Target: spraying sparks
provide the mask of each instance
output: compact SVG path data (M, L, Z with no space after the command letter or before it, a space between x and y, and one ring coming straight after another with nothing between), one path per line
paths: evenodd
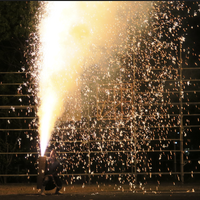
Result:
M98 173L119 173L118 180L121 185L127 182L132 186L135 182L139 173L150 173L141 181L146 182L146 178L153 178L155 176L150 172L159 171L159 176L155 177L159 183L163 172L168 172L170 176L176 169L177 164L170 161L176 161L176 152L172 152L180 147L180 108L185 114L183 125L187 126L184 131L184 137L188 137L192 132L198 133L199 129L188 126L193 120L189 115L200 109L199 105L190 104L191 101L199 102L199 83L191 79L192 75L183 70L183 80L181 86L180 81L180 63L183 67L192 66L199 66L200 59L199 44L192 34L199 30L199 22L200 12L200 3L175 1L157 2L117 2L52 2L44 3L44 13L40 26L40 37L39 78L39 91L38 95L40 104L38 113L40 124L39 128L41 145L41 154L43 155L49 140L52 146L60 152L64 173L68 174L82 173L95 174L90 178L94 183L102 178L94 173ZM69 110L78 110L77 104L72 103L81 101L77 98L73 98L72 91L75 93L81 91L85 107L89 108L86 115L81 114L81 121L70 121L62 116L67 113L73 119L74 113ZM103 176L111 182L116 177L106 174ZM71 184L75 181L73 176L64 178ZM58 118L60 123L50 139ZM184 92L189 88L193 90L194 96L188 92ZM176 102L184 101L182 109ZM190 140L184 143L185 147L190 146ZM190 159L188 150L186 153L186 160ZM184 91L180 93L180 85ZM199 115L196 120L199 125ZM166 164L166 160L173 164ZM123 176L122 172L129 174ZM180 181L179 174L176 179ZM199 144L194 148L199 149ZM193 24L188 23L191 19ZM181 60L180 53L182 49Z
M53 131L56 120L63 114L64 108L67 104L67 97L73 92L77 90L77 80L82 71L83 64L88 66L92 64L103 60L102 52L93 50L97 47L101 47L108 49L112 47L112 45L120 42L120 35L124 35L125 30L124 26L120 29L118 25L123 21L126 22L123 15L117 15L117 13L121 13L122 9L120 3L112 2L47 2L44 7L44 14L42 18L39 30L40 39L39 58L38 60L40 68L39 93L40 104L38 114L40 123L39 128L40 138L41 154L44 155L52 131Z
M78 50L77 48L74 48L74 42L73 38L69 34L70 27L70 23L63 22L63 13L68 12L72 9L73 5L70 8L70 2L52 2L47 4L45 8L45 12L47 15L43 17L40 28L40 35L41 45L40 49L41 61L41 67L40 78L39 91L40 105L38 113L40 121L39 134L40 132L41 154L43 156L52 132L56 121L58 117L62 114L63 110L64 99L67 92L75 88L74 82L75 76L80 66L80 61L76 62L75 57ZM69 14L68 19L72 17ZM71 20L74 20L73 15Z

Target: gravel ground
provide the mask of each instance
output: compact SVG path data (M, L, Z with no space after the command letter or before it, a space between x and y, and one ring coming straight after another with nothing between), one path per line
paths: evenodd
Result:
M59 200L65 200L63 199L72 200L80 199L87 200L113 200L111 199L120 200L122 199L125 200L135 199L140 200L155 200L159 199L166 200L170 199L183 200L188 200L188 198L192 198L194 200L200 199L200 184L197 183L193 184L170 184L165 183L158 185L154 184L140 185L133 186L132 188L128 185L116 185L118 184L110 185L63 185L61 192L63 193L60 195L54 195L55 190L45 191L46 196L41 196L40 192L37 188L36 184L14 184L0 185L0 200L26 200L24 199L33 200L41 200L39 199L47 200L45 199L52 200L54 199Z

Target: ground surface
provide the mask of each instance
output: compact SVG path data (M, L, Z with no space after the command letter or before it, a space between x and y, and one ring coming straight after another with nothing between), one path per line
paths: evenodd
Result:
M132 199L137 200L170 200L200 200L200 184L186 184L182 185L182 184L177 185L171 184L163 184L159 185L151 184L143 186L137 185L132 187L132 188L128 185L116 185L118 184L110 185L85 185L87 186L81 185L63 185L62 191L62 195L54 195L55 190L47 191L45 196L41 196L37 188L36 184L9 184L5 185L0 185L0 200L42 200L54 200L52 199L61 200L77 200L81 199L86 200L128 200Z

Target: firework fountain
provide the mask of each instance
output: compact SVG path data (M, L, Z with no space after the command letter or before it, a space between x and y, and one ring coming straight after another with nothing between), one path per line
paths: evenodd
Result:
M95 51L96 48L104 48L106 52L105 54L111 55L114 46L120 45L126 36L126 30L127 16L129 3L112 2L70 2L49 2L44 4L44 10L39 30L40 39L39 56L38 62L39 70L39 91L38 95L40 102L38 113L39 119L40 146L41 150L41 156L43 156L56 122L62 115L66 108L68 102L68 98L71 94L73 92L78 90L78 79L82 72L83 65L91 66L95 63L101 64L106 59L102 55L102 51ZM73 109L77 109L75 105Z
M122 41L125 31L120 25L122 21L127 22L123 15L126 11L119 2L115 3L105 2L66 2L52 2L44 3L43 8L43 14L39 30L40 41L39 52L37 63L39 67L39 88L38 97L40 102L38 111L39 121L40 147L41 153L41 157L40 161L44 161L43 157L52 133L56 122L62 115L68 106L70 102L73 111L77 111L78 104L80 104L80 99L76 96L74 91L80 90L78 83L78 79L82 72L83 65L90 66L95 63L100 63L100 59L104 59L101 53L95 52L96 48L102 47L107 50L107 54L111 54L111 50L112 45L116 45ZM71 119L76 119L74 112L70 112ZM69 100L69 96L73 96L75 103ZM44 169L39 169L40 173L38 177L38 181L40 179L41 173Z
M178 88L177 83L165 82L171 79L177 80L177 76L180 63L179 54L179 44L184 41L184 35L180 32L183 18L178 18L176 13L167 10L181 11L185 9L183 2L169 2L163 3L147 2L46 2L42 5L43 13L39 27L39 35L40 39L36 64L38 76L37 81L39 107L38 108L40 144L41 157L43 157L50 140L57 144L56 148L63 152L63 158L68 159L67 151L75 152L71 164L63 162L64 170L72 173L77 172L101 173L118 171L125 173L129 172L133 173L133 163L136 172L151 173L152 167L152 161L145 152L168 148L172 143L164 141L169 137L174 137L174 133L178 132L178 128L171 123L180 124L179 116L169 116L180 109L166 105L172 100L176 100L177 96L172 92ZM90 111L85 119L83 110L86 106ZM134 181L133 177L128 176L123 180ZM90 151L89 157L83 156L80 152L88 153ZM77 143L66 144L65 142L77 141ZM105 171L100 163L107 166ZM159 160L165 155L160 153ZM117 179L122 183L122 176ZM171 155L167 156L172 159ZM103 121L107 116L107 120Z

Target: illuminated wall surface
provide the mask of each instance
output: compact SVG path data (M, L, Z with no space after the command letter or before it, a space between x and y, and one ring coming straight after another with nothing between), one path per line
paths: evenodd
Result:
M180 148L183 148L185 165L184 171L199 171L198 152L189 150L199 150L200 128L199 118L200 112L199 96L200 67L200 43L198 38L199 34L200 4L196 2L168 2L125 2L42 2L40 21L37 34L31 38L33 47L32 51L34 67L30 70L35 89L31 91L35 97L34 101L37 107L35 111L37 118L33 120L30 126L39 131L32 139L37 142L37 151L43 155L55 147L63 167L63 174L90 173L133 173L133 175L105 176L106 180L123 182L134 182L135 178L134 174L159 172L157 178L162 179L162 172L168 172L170 181L170 172L181 172L181 157ZM69 183L79 181L81 177L74 179L64 177ZM100 175L90 178L94 182L101 179ZM150 179L153 175L149 175L140 179L144 181ZM30 131L26 131L27 138L31 138ZM179 174L175 180L180 180Z

